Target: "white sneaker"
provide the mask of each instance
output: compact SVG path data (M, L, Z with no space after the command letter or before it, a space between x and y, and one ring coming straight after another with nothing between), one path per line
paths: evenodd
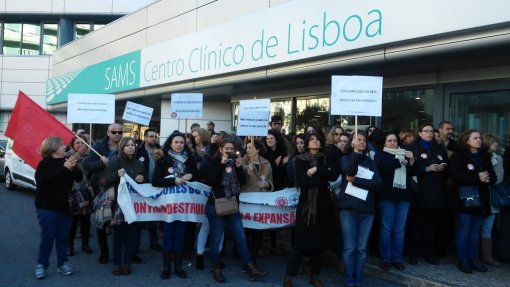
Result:
M45 279L46 274L44 266L42 264L38 264L35 269L35 274L36 280L40 280Z
M65 276L68 276L73 274L73 270L72 269L68 263L69 262L64 262L62 265L57 268L57 272L58 272Z

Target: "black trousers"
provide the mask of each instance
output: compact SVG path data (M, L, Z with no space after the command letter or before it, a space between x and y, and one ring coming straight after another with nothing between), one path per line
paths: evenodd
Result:
M81 237L82 245L88 245L88 241L90 236L91 223L90 218L90 214L80 214L78 215L73 215L73 219L70 231L69 230L68 241L69 245L72 246L74 241L76 237L76 232L79 224L80 226L80 233Z
M408 252L410 257L417 257L421 254L425 257L434 257L438 255L436 250L438 238L438 226L440 226L441 216L443 213L443 209L411 209L408 225L409 231L409 245Z

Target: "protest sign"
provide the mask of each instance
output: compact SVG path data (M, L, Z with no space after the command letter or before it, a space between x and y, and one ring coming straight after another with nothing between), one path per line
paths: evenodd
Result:
M383 79L382 77L360 76L332 76L331 105L331 115L343 115L366 116L381 116L382 112L382 87Z
M80 123L103 124L110 124L115 122L115 96L108 94L68 94L67 117L67 123Z
M186 118L201 118L203 111L203 93L171 93L171 110L172 118L179 118L177 119Z
M266 136L268 132L268 117L269 113L261 111L253 110L239 110L236 135L241 136Z
M150 120L152 116L153 112L153 108L152 108L135 103L128 101L125 108L123 115L124 120L136 123L147 126L149 126Z

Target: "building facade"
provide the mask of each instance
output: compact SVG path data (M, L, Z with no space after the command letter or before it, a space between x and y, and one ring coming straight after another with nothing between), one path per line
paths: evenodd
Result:
M152 2L148 0L115 0L111 1L95 0L39 0L35 1L23 0L5 0L0 2L0 44L2 48L0 55L0 136L4 132L20 89L42 106L46 108L46 82L52 75L53 64L52 55L57 48L96 30L111 22ZM65 123L65 113L55 111L52 113Z
M232 0L199 0L195 1L161 0L153 3L55 51L48 86L47 103L52 111L65 112L68 93L101 93L116 94L117 121L122 121L122 113L128 100L155 108L151 124L159 129L163 138L175 129L185 130L194 121L203 125L210 120L215 121L217 130L235 130L236 116L240 99L271 98L272 114L281 114L287 131L300 131L306 124L354 126L354 116L330 115L331 79L332 75L366 75L383 77L383 117L360 117L359 126L378 125L384 129L397 128L416 129L421 123L451 120L458 131L473 127L497 135L502 139L509 133L510 105L510 17L507 1L493 0L482 3L456 0L447 2L435 0L421 3L398 0L380 2L366 1L253 0L240 2ZM199 92L204 94L204 117L189 122L188 126L170 116L170 97L173 92Z

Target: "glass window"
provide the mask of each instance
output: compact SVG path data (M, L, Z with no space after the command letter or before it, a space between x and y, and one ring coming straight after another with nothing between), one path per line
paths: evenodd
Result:
M90 23L76 23L75 26L75 39L78 39L82 37L92 31L92 28Z
M21 23L5 23L3 33L4 37L3 42L3 54L8 55L19 55L21 51L21 35L22 27Z
M339 125L346 131L354 131L356 128L356 117L354 116L339 115L335 115L331 117L333 118L332 125ZM377 125L376 121L380 117L358 116L357 129L360 130L364 130L370 126L373 125Z
M308 97L306 98L297 98L296 105L296 133L304 132L306 127L310 126L310 125L317 129L322 129L322 127L328 124L328 120L330 100L329 97Z
M506 135L510 135L510 125L506 125L506 122L510 122L510 90L502 90L500 91L488 91L464 93L458 93L450 94L451 112L452 110L451 119L458 134L467 129L475 129L479 130L483 133L491 133L499 138L500 149L505 147Z
M271 103L271 116L276 115L277 115L281 116L283 120L282 127L282 132L285 132L285 134L291 131L292 112L291 111L292 107L292 103L290 99L280 100L278 99L272 102Z
M52 54L54 50L56 50L58 43L58 24L44 24L43 35L43 47L42 54Z
M419 126L424 123L433 123L433 103L434 89L418 89L414 90L393 92L385 92L383 95L382 122L382 130L399 129L409 129L416 131Z
M95 24L94 23L93 28L94 31L99 29L105 26L104 24Z
M39 24L25 23L23 25L22 42L22 46L21 55L39 55L41 35L41 29Z

